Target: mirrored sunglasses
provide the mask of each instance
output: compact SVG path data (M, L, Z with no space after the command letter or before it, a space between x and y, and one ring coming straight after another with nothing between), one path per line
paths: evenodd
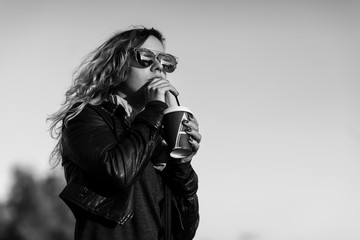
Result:
M146 68L150 66L154 63L155 59L161 63L165 72L169 73L173 72L176 68L178 62L178 58L170 54L169 54L162 52L156 52L156 51L145 48L134 48L132 49L134 56L134 58L138 64L142 67Z

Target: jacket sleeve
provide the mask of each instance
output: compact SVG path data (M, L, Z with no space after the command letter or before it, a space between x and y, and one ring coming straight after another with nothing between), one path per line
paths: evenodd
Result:
M130 128L125 129L123 125L118 124L116 134L112 128L96 110L92 107L86 106L79 115L69 121L67 126L63 130L63 137L64 151L71 160L90 176L104 178L116 184L119 188L124 189L130 187L134 182L136 178L149 161L154 150L159 143L160 135L160 128L162 123L163 111L167 106L164 102L155 101L149 103L146 107L144 111L137 115Z
M165 171L166 180L173 194L174 198L174 204L180 216L180 223L176 224L173 229L174 239L189 240L194 238L199 222L199 206L197 194L198 184L198 178L190 163L169 163ZM172 221L176 223L176 218Z

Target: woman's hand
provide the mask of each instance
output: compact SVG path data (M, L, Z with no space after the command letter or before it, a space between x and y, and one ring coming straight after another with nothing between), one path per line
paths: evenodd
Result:
M182 159L181 160L182 163L188 162L192 160L193 156L196 154L200 147L201 138L202 138L201 134L199 132L199 125L196 119L191 113L188 121L186 120L183 121L183 125L187 127L186 132L189 136L189 141L192 147L192 152L189 156Z
M156 100L160 101L165 102L165 93L169 91L170 92L176 96L180 95L179 94L175 87L167 80L162 78L155 78L155 79L148 83L148 84L145 89L145 102L147 103L151 101L156 101Z

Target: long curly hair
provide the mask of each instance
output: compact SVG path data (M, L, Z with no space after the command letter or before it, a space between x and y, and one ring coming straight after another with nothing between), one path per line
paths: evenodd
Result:
M157 38L163 45L165 40L160 32L154 28L136 27L132 29L116 33L101 45L89 54L76 70L73 75L73 85L65 92L65 100L58 111L48 117L51 122L50 129L50 133L53 138L57 139L57 143L50 156L50 163L55 167L61 162L62 148L61 140L62 134L62 128L67 125L68 121L78 115L87 104L98 105L108 99L111 94L115 94L120 86L127 78L130 68L130 49L141 46L147 39L151 35Z

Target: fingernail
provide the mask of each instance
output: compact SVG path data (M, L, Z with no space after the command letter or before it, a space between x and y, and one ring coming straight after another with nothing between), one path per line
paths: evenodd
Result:
M188 141L191 142L194 140L191 138L189 138Z
M188 120L183 120L183 123L186 124L188 123Z
M191 132L191 128L187 128L186 131L187 132Z

